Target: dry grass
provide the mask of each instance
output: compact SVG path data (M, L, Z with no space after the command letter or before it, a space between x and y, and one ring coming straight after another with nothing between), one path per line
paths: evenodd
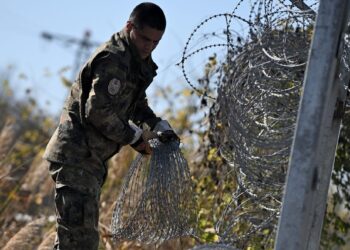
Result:
M45 218L41 218L33 221L29 223L24 227L16 234L9 240L3 249L6 250L21 250L36 249L42 240L43 232L46 224L46 220Z

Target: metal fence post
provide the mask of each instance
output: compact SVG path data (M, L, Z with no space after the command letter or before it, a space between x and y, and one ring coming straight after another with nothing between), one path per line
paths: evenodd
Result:
M289 250L319 249L320 238L326 205L327 196L340 128L341 120L340 110L344 107L345 95L344 83L338 79L343 37L349 14L350 0L321 0L320 3L307 66L302 98L300 105L295 135L294 139L281 212L275 246L276 250Z

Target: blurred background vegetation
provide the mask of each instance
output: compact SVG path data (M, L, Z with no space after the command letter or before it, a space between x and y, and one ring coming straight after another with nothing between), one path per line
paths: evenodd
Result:
M49 176L46 164L41 157L46 144L57 124L58 118L47 114L36 103L37 96L33 96L30 88L26 92L26 97L19 100L13 94L12 82L24 75L10 67L1 70L0 99L0 198L0 249L51 249L55 233L54 190L53 183ZM215 224L222 211L232 198L232 194L236 187L235 176L230 174L230 168L220 156L217 149L210 142L208 137L210 129L207 114L212 103L205 101L190 88L186 88L176 91L167 86L158 89L150 99L155 98L162 99L167 103L166 108L161 116L167 118L179 134L184 145L183 152L188 160L195 189L196 197L199 210L198 217L199 238L196 240L188 238L177 239L164 243L159 246L146 246L136 242L125 242L117 244L112 241L109 236L109 224L114 203L118 195L118 190L132 160L136 153L131 148L125 147L114 157L109 161L109 175L102 192L100 207L100 222L101 240L100 249L188 249L198 243L219 241L219 237L214 229ZM322 245L323 249L349 249L349 202L350 198L348 175L350 171L350 112L346 111L340 137L329 195L328 207L323 230ZM251 238L244 247L247 249L265 249L262 244L264 234L260 234L255 238ZM180 108L175 110L171 108L173 100L181 101L184 105ZM216 65L212 56L203 72ZM235 230L240 230L239 224Z

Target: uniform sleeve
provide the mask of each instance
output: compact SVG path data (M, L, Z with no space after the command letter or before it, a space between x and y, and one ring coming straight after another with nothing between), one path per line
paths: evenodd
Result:
M92 86L85 107L86 121L93 126L108 139L112 140L121 145L126 145L132 142L135 138L135 130L133 130L127 122L122 120L119 115L120 111L117 103L118 99L109 93L108 86L111 81L125 81L125 72L119 67L117 63L112 61L108 58L105 58L94 64L96 65L93 70L93 77Z
M146 94L144 94L137 103L136 108L134 113L133 122L139 126L145 123L146 124L147 124L152 130L155 126L161 119L154 114L153 110L149 107L148 102L146 96Z

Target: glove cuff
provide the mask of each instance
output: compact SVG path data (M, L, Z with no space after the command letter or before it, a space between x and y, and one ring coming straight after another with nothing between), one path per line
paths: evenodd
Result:
M163 132L168 130L172 130L173 131L172 127L170 125L167 120L162 120L158 122L155 126L153 130L153 131L158 132Z
M141 142L142 140L141 136L143 131L141 130L143 129L141 129L133 123L129 121L129 125L135 132L133 140L129 143L132 144L134 144L140 140L141 138Z

